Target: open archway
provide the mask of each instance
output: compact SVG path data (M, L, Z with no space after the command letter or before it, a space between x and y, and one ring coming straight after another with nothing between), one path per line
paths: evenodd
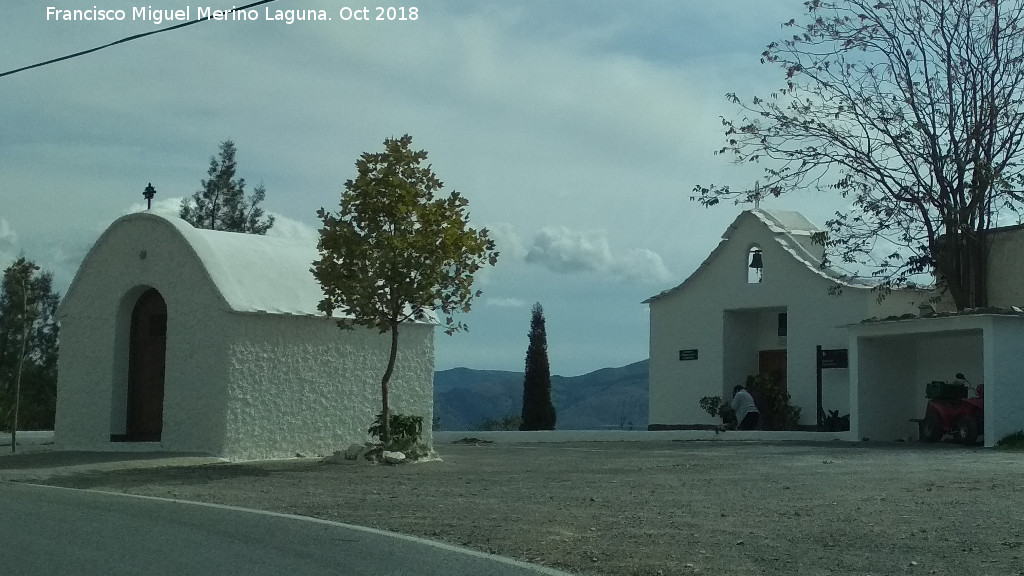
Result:
M159 441L162 431L167 315L167 310L164 300L158 291L152 288L142 293L132 310L129 349L129 373L126 422L126 439L130 441Z

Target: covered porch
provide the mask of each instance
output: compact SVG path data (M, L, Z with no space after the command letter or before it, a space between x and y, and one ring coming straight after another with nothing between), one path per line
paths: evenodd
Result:
M975 314L874 322L855 325L850 327L851 387L851 436L857 439L878 441L917 440L917 424L911 420L924 417L927 400L925 392L928 383L934 381L952 381L957 373L963 373L973 386L984 385L984 416L983 433L985 446L992 446L1007 435L1024 429L1024 314Z

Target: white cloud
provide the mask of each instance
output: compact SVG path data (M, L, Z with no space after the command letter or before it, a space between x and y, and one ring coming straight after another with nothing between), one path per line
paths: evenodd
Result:
M515 231L513 225L509 223L502 222L485 226L489 232L489 236L494 240L499 254L500 261L507 262L510 260L522 260L528 252L519 236Z
M272 211L267 211L267 215L272 215L275 219L274 225L267 233L267 237L274 237L306 240L315 244L318 240L319 234L317 229L305 223ZM178 218L182 197L171 197L156 200L152 203L151 212L167 218ZM144 203L134 203L123 212L124 215L148 210Z
M178 218L182 197L169 197L167 198L154 199L149 210L155 214L168 218ZM122 216L139 212L147 211L146 203L138 202L132 204L122 212Z
M20 251L16 234L6 219L0 217L0 269L5 268L18 257Z
M548 227L542 229L534 238L533 244L525 258L527 262L541 265L556 273L567 273L590 272L606 274L620 280L660 283L667 281L670 276L660 256L651 250L643 249L632 249L624 255L614 255L610 247L606 231L578 231L563 227Z
M605 232L586 232L571 230L565 227L545 227L534 238L533 244L525 258L527 262L540 264L555 272L566 273L589 271L601 271L607 269L612 259L611 253Z
M319 233L318 229L303 222L284 216L280 214L268 211L267 214L272 215L275 219L274 225L267 232L267 237L276 237L305 240L315 245L319 240Z
M645 282L660 283L668 282L672 277L658 254L648 249L632 249L623 257L613 260L609 270L615 275L630 280Z
M505 297L493 297L485 299L485 303L489 306L508 308L526 308L530 305L525 301L517 298Z

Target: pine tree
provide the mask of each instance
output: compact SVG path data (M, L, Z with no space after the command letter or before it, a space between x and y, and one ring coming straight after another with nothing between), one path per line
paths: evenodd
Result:
M556 421L556 412L551 400L551 384L545 323L542 305L538 302L533 305L529 337L529 342L525 363L524 386L521 430L554 430Z
M237 169L235 144L230 139L220 143L219 157L211 157L208 178L201 181L202 189L198 191L190 198L183 198L180 208L179 216L197 228L248 233L261 235L265 234L274 224L274 216L264 216L264 212L258 205L265 199L266 191L262 184L255 187L251 196L246 199L244 178L235 178Z

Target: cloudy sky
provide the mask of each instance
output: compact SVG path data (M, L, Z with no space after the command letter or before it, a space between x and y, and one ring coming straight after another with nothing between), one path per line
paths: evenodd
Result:
M59 290L64 293L85 253L108 224L121 215L142 208L142 191L150 181L158 191L156 209L174 213L181 198L195 192L220 141L232 138L238 147L239 175L268 189L264 207L280 219L271 234L316 238L317 208L336 208L344 180L355 176L354 162L363 151L379 151L385 138L410 133L444 183L469 198L472 223L492 229L501 253L499 264L478 280L484 294L464 320L472 331L450 337L437 333L437 366L522 370L532 303L544 305L553 373L573 375L645 359L648 352L648 309L641 301L682 281L696 268L743 206L724 205L708 210L689 200L694 184L751 185L758 172L712 154L722 144L721 115L736 116L723 94L764 95L781 85L783 75L757 58L766 44L785 35L779 23L804 13L802 0L643 1L417 0L415 21L342 21L343 1L279 0L258 8L258 21L209 21L119 45L84 56L0 78L0 257L5 266L21 252L54 273ZM125 10L126 21L48 21L45 1L0 2L0 73L171 25L131 19L133 6L164 10L189 8L193 20L202 4L165 0L143 5L114 0L64 1L55 8ZM810 196L774 200L765 207L797 209L819 224L837 208L834 199ZM332 21L287 23L265 20L279 10L323 9Z

